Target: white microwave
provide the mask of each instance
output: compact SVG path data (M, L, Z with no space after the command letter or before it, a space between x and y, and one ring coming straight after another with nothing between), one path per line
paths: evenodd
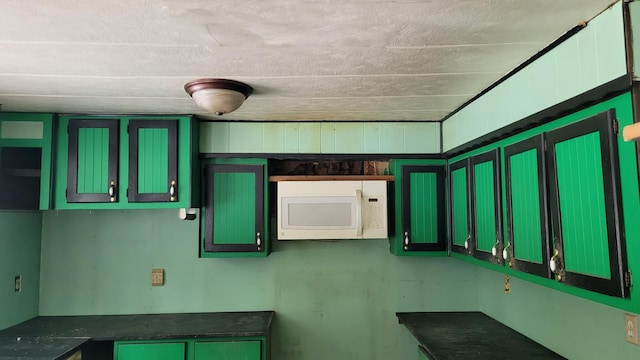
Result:
M277 188L278 232L276 237L280 240L331 239L365 239L388 238L387 221L387 182L382 180L347 181L337 180L335 181L279 181Z

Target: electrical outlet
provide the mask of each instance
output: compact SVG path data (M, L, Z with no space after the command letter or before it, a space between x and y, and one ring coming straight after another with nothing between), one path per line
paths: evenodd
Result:
M631 343L638 345L639 344L638 333L638 323L636 315L629 314L625 314L625 324L626 340Z
M151 278L152 286L164 286L164 269L153 269L152 271Z
M22 285L21 276L19 275L14 277L14 292L20 292L21 290Z

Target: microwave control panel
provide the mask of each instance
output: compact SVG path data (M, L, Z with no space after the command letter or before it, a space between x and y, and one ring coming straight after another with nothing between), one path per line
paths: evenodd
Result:
M388 238L387 221L387 185L386 181L362 181L362 188L363 195L362 202L362 221L363 229L362 238Z
M384 203L384 199L377 197L364 197L363 202L363 224L365 229L382 229L386 228L386 207Z

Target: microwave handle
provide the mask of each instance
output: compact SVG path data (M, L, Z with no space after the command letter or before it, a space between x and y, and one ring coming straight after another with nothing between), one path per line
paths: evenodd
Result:
M357 238L362 237L362 190L358 189L356 191L356 234Z

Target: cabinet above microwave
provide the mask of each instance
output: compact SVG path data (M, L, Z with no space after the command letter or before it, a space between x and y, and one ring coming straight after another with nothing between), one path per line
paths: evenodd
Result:
M387 180L351 180L335 181L314 179L318 181L278 181L277 189L278 229L277 236L279 240L344 239L381 239L388 238L387 199Z

